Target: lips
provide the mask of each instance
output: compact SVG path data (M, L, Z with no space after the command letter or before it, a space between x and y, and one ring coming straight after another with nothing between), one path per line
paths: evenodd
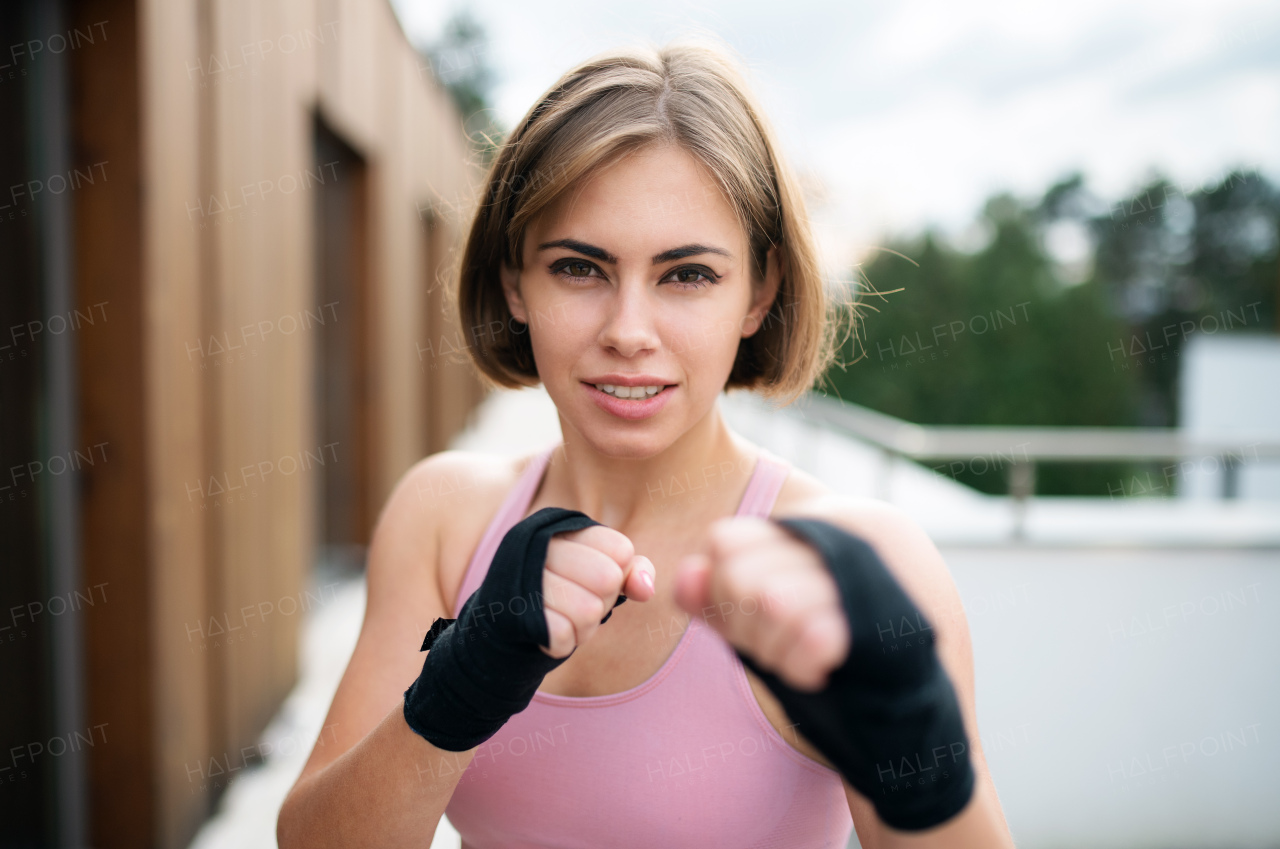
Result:
M652 374L643 374L607 373L582 379L582 382L594 385L607 385L632 387L637 386L664 386L676 383L676 381Z
M640 385L634 386L603 384L595 384L596 388L608 394L621 398L642 399L656 394L663 389L665 385Z
M672 384L663 383L647 377L642 380L651 382L640 382L633 379L627 382L608 383L604 378L599 381L600 385L612 390L612 392L600 388L593 382L582 381L582 386L596 404L604 411L619 418L634 421L651 417L661 410L670 399L677 387ZM620 397L619 392L643 392L641 397ZM616 380L619 378L611 376L608 380ZM658 387L656 392L649 391Z

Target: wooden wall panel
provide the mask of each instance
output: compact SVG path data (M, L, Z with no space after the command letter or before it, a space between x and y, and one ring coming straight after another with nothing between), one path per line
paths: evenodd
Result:
M150 567L153 669L155 844L168 847L183 843L209 811L209 794L203 788L201 755L210 749L209 681L198 636L207 612L203 500L192 495L203 477L203 404L201 359L190 351L201 337L201 261L199 220L186 215L189 206L198 202L200 138L197 89L187 69L198 57L198 11L194 0L144 0L140 13L141 121L142 248L144 378L148 389L145 414L149 453Z
M109 744L95 749L90 763L92 840L97 846L184 847L231 775L214 771L237 766L296 681L301 606L282 613L280 601L299 598L314 556L316 472L306 462L286 474L280 461L317 453L314 326L299 327L318 307L314 265L313 116L321 111L367 164L365 210L370 391L363 415L375 424L368 509L374 515L398 477L427 451L439 449L480 393L469 366L454 366L448 378L425 377L416 354L438 312L423 284L461 238L465 212L440 215L429 246L418 210L443 198L455 210L477 181L450 97L426 75L387 3L360 0L129 0L76 0L69 9L73 27L109 20L110 36L104 44L72 55L77 161L107 161L108 182L76 196L77 302L108 301L111 317L102 334L85 335L80 353L82 441L108 444L109 462L86 470L84 485L85 580L109 583L112 602L86 614L88 718L108 724Z
M107 461L82 470L83 579L89 584L106 584L111 593L108 603L85 612L86 714L90 726L103 724L106 744L94 747L89 766L90 841L97 847L151 846L157 809L153 791L155 753L153 687L158 683L150 654L155 643L151 614L148 466L150 458L146 431L141 234L139 60L136 10L131 0L82 0L68 7L70 28L90 30L94 22L109 21L110 35L90 49L71 51L73 162L104 162L105 180L75 194L75 303L108 303L111 316L98 333L83 334L79 347L81 443L106 445Z
M217 517L219 545L214 616L225 616L248 606L271 611L210 659L218 668L222 700L217 738L225 752L236 752L252 741L294 679L297 617L273 609L285 597L297 595L311 557L311 475L305 468L311 444L310 342L314 328L305 328L305 312L315 307L310 296L309 228L312 178L307 104L297 100L290 66L312 59L300 45L304 21L291 18L284 5L266 4L253 11L238 2L216 2L210 37L213 55L244 62L246 68L213 87L215 124L211 196L228 199L212 232L217 260L212 286L217 295L212 334L230 334L254 354L231 362L213 376L218 438L211 466L219 473L233 476L248 465L270 470L248 487L250 498L230 501Z

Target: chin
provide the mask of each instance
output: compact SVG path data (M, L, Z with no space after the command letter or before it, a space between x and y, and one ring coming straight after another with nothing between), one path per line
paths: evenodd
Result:
M595 451L604 456L621 460L642 460L658 455L675 442L684 430L675 423L676 410L665 410L656 418L662 421L651 420L632 422L617 420L603 414L593 405L561 412L562 429L571 429Z
M595 422L583 426L578 421L570 424L594 450L602 455L617 459L642 460L658 455L672 444L679 434L669 433L663 428L646 427L624 424L612 425Z

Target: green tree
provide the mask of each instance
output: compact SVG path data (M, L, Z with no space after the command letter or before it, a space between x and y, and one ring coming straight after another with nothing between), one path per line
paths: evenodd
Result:
M1096 281L1106 292L1112 310L1128 324L1124 337L1112 341L1113 360L1138 373L1142 394L1141 423L1156 426L1177 425L1178 377L1182 349L1192 336L1228 332L1269 332L1280 329L1276 300L1280 276L1277 230L1280 219L1280 192L1256 172L1234 171L1218 182L1189 192L1159 177L1090 221L1097 242Z
M1061 180L1032 205L1002 194L987 201L980 218L992 235L989 244L970 254L947 247L933 231L888 246L862 269L864 280L884 297L864 293L859 349L847 344L841 358L849 365L828 372L825 392L922 424L1114 426L1176 426L1178 372L1183 346L1195 333L1270 332L1280 328L1280 193L1258 173L1235 171L1215 183L1187 192L1160 177L1109 208L1087 190L1079 174ZM1147 470L1139 464L1063 465L1041 467L1037 489L1042 494L1115 494L1119 482ZM1052 255L1050 234L1065 225L1083 235L1089 247L1085 274L1077 276ZM1006 491L999 474L979 475L967 468L957 477L987 492Z
M496 76L490 64L490 43L483 26L467 8L461 6L451 14L439 39L420 51L434 76L448 91L463 119L464 130L480 154L485 165L490 162L506 132L494 115L490 98Z
M1065 215L1066 196L1081 191L1078 178L1053 188L1039 205L1030 208L1007 195L993 197L981 214L992 235L988 245L970 255L946 246L933 231L918 239L888 246L863 269L867 282L880 292L901 291L862 300L867 307L861 327L861 352L847 345L841 359L861 361L829 372L826 392L907 420L925 424L1118 426L1133 424L1137 382L1134 373L1110 367L1106 345L1126 328L1108 309L1104 292L1095 282L1068 285L1042 245L1045 228ZM1049 466L1040 469L1038 492L1059 494L1106 494L1106 481L1122 479L1130 467L1110 463L1107 467ZM956 478L987 492L1007 491L1001 472L967 468Z

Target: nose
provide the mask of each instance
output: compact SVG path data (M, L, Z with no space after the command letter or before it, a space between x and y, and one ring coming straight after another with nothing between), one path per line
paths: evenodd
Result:
M623 282L613 291L605 320L597 339L602 346L613 350L621 356L629 358L648 351L656 350L660 344L656 324L657 300L642 281Z

